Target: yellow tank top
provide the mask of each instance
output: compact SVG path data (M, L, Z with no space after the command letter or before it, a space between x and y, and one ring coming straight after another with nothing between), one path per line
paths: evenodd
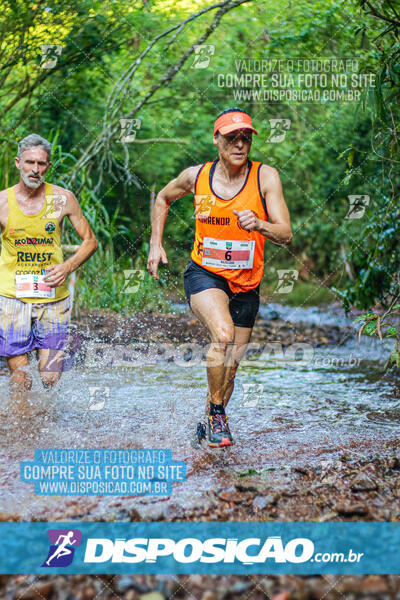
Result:
M38 214L31 216L24 214L17 203L14 187L7 189L8 207L8 219L6 227L2 235L2 242L0 260L0 295L12 298L16 298L16 275L42 274L42 270L52 265L60 264L64 261L61 246L61 231L53 201L53 185L45 183L45 199L42 209ZM69 294L67 282L55 289L55 298L20 298L25 302L37 303L52 302L66 298Z

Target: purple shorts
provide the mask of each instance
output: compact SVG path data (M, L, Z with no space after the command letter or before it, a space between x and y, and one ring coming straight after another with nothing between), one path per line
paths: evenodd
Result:
M70 306L70 297L55 302L37 303L24 302L18 299L0 296L0 356L9 357L22 355L36 348L62 350L67 342L69 326Z

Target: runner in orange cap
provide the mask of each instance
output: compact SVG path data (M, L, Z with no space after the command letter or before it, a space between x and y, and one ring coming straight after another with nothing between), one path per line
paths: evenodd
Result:
M212 341L206 360L208 384L207 425L199 424L197 434L200 442L205 436L210 447L231 446L233 442L225 410L233 391L235 375L241 358L249 342L259 306L259 288L264 270L264 244L266 239L277 244L288 244L292 237L289 213L284 199L279 175L276 169L248 158L251 146L253 133L257 134L249 114L239 108L231 108L222 112L215 121L213 142L218 148L219 159L185 169L177 178L172 180L158 193L153 212L148 271L158 280L158 262L168 263L162 243L163 232L170 205L173 201L190 193L195 193L196 231L191 257L184 274L185 293L192 311L207 327Z

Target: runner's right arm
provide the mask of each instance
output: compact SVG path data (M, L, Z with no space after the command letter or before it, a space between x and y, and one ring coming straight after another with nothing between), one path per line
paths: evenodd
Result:
M158 270L158 266L161 259L163 264L167 264L168 260L164 249L162 245L162 240L165 223L168 215L170 204L174 201L190 193L194 193L194 188L197 175L202 165L196 165L188 168L181 172L178 177L170 181L158 194L153 208L152 223L152 230L147 268L149 272L155 279L159 280Z

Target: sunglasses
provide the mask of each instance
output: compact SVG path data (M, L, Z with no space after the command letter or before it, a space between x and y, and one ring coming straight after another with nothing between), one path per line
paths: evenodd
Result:
M240 140L241 141L245 143L251 143L252 141L252 134L231 134L229 135L224 135L223 138L230 144L235 143Z

